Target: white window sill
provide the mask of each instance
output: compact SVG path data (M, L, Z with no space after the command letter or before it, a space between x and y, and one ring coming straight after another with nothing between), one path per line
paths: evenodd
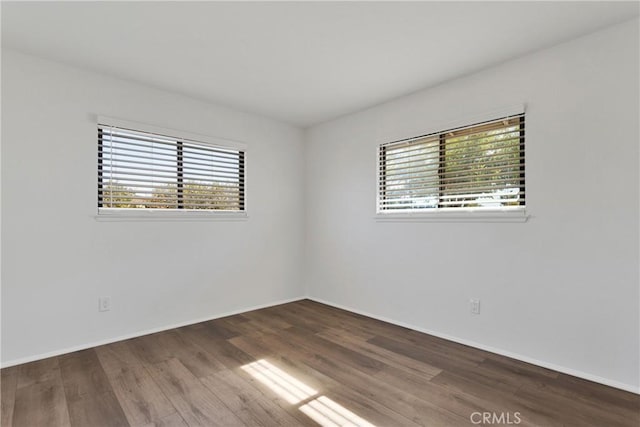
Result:
M246 212L216 212L208 211L204 212L200 211L178 210L153 210L131 209L110 209L106 210L102 210L93 218L99 222L153 221L169 221L185 222L198 221L247 221L248 219Z
M460 222L464 223L469 222L526 222L529 217L524 209L475 209L463 210L457 209L455 210L421 211L413 212L388 212L376 214L375 220L379 222Z

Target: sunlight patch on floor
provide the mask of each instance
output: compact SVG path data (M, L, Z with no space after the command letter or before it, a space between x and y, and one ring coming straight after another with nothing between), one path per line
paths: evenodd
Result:
M298 408L305 414L324 427L339 427L343 426L356 427L375 427L375 426L332 400L323 395Z
M298 409L323 427L376 427L374 425L325 396L314 397L318 392L280 369L264 359L261 359L240 367L245 371L264 384L288 402L294 405L303 403Z
M243 369L271 389L290 403L295 404L307 399L318 393L318 392L265 360L262 359L255 362L242 366Z

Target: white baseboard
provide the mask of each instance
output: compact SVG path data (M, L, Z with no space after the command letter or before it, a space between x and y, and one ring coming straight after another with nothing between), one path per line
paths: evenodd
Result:
M35 355L11 360L2 363L0 367L4 368L57 356L73 352L142 336L228 316L306 299L396 325L483 350L570 375L640 395L640 387L612 380L574 369L539 360L526 356L435 331L419 327L382 316L375 315L367 312L327 301L319 298L307 296L293 298L245 308L201 318L186 321L115 337Z
M521 361L566 374L601 384L633 393L640 394L640 387L605 378L585 372L543 361L519 354L475 342L435 331L419 327L381 316L376 315L339 304L332 303L319 298L309 296L307 299L330 306L365 316L396 325L465 345Z
M99 346L142 336L164 331L194 324L260 309L280 305L305 299L307 298L303 296L294 298L272 302L265 304L249 307L202 318L195 319L132 333L79 345L56 350L49 352L15 359L2 363L0 367L4 368L44 359Z

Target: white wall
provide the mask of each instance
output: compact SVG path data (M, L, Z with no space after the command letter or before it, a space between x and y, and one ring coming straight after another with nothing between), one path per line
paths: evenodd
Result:
M291 126L172 94L2 49L2 365L48 353L190 321L302 296L303 202L301 181L303 154L301 131ZM169 128L242 141L247 144L247 196L249 220L240 222L96 222L97 138L95 115L105 115ZM97 304L99 295L112 296L112 311L99 314Z
M639 352L638 171L639 147L638 20L593 34L310 129L307 134L307 288L311 297L511 354L628 389L639 390ZM376 144L422 134L425 130L517 103L526 103L527 208L532 218L526 223L384 223L375 221ZM483 312L478 316L469 314L469 297L481 298Z

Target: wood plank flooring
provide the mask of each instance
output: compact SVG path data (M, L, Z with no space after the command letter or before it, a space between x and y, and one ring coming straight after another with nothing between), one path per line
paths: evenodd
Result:
M128 340L1 370L1 426L60 426L98 427L105 426L369 426L458 426L481 425L568 426L640 426L640 396L590 382L313 302L303 300Z

